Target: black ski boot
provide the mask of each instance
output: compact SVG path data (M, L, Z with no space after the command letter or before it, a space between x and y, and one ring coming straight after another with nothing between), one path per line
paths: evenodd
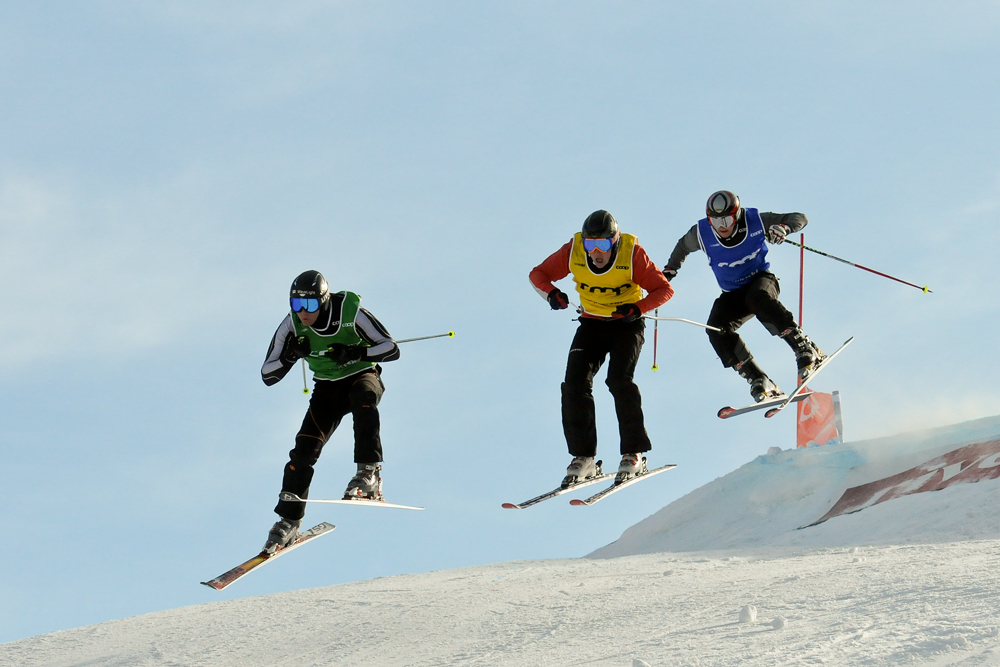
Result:
M379 472L382 467L376 463L357 463L358 471L350 481L344 495L344 499L383 500L382 491L382 483Z
M792 327L782 332L780 336L792 349L795 353L799 380L805 380L826 357L822 352L804 333L799 327Z
M751 357L745 361L739 363L734 367L740 375L750 383L750 391L754 400L758 403L770 398L781 396L783 393L780 389L762 370Z
M265 553L273 553L280 548L285 548L299 537L299 528L301 525L301 520L292 520L283 518L275 523L268 533L267 541L263 549Z

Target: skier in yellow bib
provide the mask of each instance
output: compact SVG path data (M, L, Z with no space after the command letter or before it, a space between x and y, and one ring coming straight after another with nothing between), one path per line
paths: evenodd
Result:
M562 421L569 452L573 456L562 485L567 487L601 473L596 461L597 447L593 379L608 358L607 385L614 398L619 425L621 461L616 478L619 483L643 472L643 453L652 448L645 429L639 389L632 376L645 338L642 314L658 307L671 298L673 289L639 244L635 235L620 233L616 219L606 210L598 210L586 218L581 232L531 271L529 279L554 310L567 309L570 298L552 283L572 274L581 303L582 310L577 331L570 349L565 379L562 385Z

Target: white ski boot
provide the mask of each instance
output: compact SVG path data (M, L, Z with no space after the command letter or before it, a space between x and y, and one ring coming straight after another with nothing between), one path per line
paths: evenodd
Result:
M344 499L383 500L382 489L382 481L379 473L382 467L376 463L365 464L359 462L357 472L350 481L344 495Z
M646 458L640 453L625 453L622 457L615 479L615 484L619 484L647 472Z
M299 537L299 528L301 525L301 520L292 520L283 518L275 523L268 533L267 541L262 551L271 554L280 548L285 548Z
M595 461L595 457L579 456L573 458L570 464L567 468L566 474L560 486L565 489L573 485L602 474L601 467L601 462Z

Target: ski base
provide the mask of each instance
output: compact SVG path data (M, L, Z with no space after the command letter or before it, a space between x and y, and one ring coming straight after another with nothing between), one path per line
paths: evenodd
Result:
M808 384L838 355L854 340L853 336L846 341L834 352L825 358L815 370L806 377L785 401L778 406L769 410L765 414L765 418L770 418L776 415L793 402L796 397L804 392Z
M200 583L216 590L222 590L247 574L310 541L334 530L336 526L323 522L304 532L290 545L269 554L263 551L256 556L215 578L205 582Z
M574 499L569 502L574 506L590 506L611 495L633 484L646 479L650 477L677 467L677 464L669 464L648 471L621 483L615 484L585 499Z
M357 499L304 499L290 492L280 492L279 497L282 501L291 502L319 503L332 504L336 504L390 508L412 510L422 510L426 508L422 507L397 504L388 503L383 500Z
M523 509L558 496L614 477L614 473L602 473L602 474L577 483L565 488L560 487L521 503L514 503L506 502L501 505L506 509ZM603 463L599 461L598 463L599 467Z
M759 403L749 405L739 408L735 408L727 406L722 408L718 411L718 417L724 419L776 406L781 404L789 397L783 393L782 395L764 400ZM812 392L802 392L793 398L791 402L798 402L807 398L812 395Z

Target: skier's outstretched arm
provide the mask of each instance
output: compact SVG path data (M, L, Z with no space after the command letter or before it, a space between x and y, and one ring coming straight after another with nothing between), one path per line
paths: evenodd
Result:
M648 256L644 249L637 245L634 250L632 263L633 269L633 277L638 285L647 292L646 296L636 303L642 313L648 312L662 305L674 295L674 290L669 282Z
M804 214L796 212L786 213L782 214L770 212L761 212L760 215L766 231L773 225L781 224L787 227L789 233L796 233L802 230L808 223L808 219Z
M664 268L663 273L669 278L676 275L678 271L689 254L701 249L700 241L698 236L697 225L693 225L678 241L670 256L667 264Z
M557 289L553 283L569 275L569 264L572 247L572 240L552 254L530 272L529 279L533 287L543 299L548 300L549 296L553 290Z
M786 235L801 231L808 224L808 220L804 214L796 212L781 214L769 212L761 212L760 215L764 227L767 240L773 244L778 244L782 243Z
M265 384L270 386L280 381L294 365L296 360L292 358L291 349L296 339L296 336L290 313L281 323L275 333L270 344L266 358L261 370L262 379Z
M384 326L366 309L360 308L355 321L355 332L370 346L365 349L365 355L362 360L370 362L385 362L399 359L400 353L398 346Z

